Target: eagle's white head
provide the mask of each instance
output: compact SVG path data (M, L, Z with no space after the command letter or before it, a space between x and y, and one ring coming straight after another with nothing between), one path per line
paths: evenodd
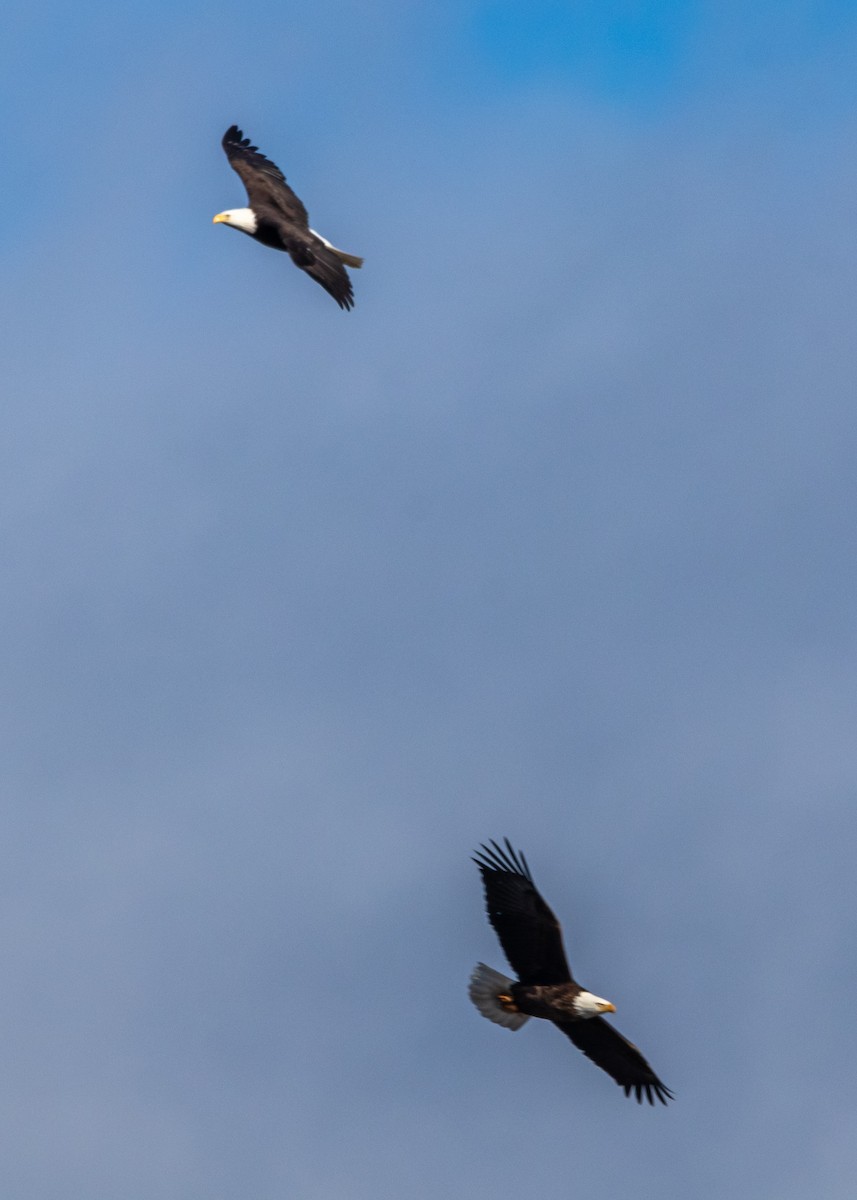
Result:
M608 1012L616 1012L615 1007L612 1003L589 992L583 990L574 998L573 1005L575 1012L579 1018L590 1018Z
M229 225L249 234L255 234L257 227L257 220L255 212L250 208L240 208L221 212L213 217L213 223L223 223Z

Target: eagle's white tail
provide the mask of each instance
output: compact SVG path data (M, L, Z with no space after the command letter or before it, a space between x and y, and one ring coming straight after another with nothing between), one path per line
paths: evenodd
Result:
M508 992L516 981L505 976L483 963L478 963L472 973L468 989L470 998L483 1016L492 1021L511 1030L516 1030L525 1024L529 1017L520 1013L507 1011L498 1000L498 995Z
M352 255L334 248L332 248L337 257L346 265L355 268L361 268L365 259L361 257Z
M342 263L353 268L358 268L362 267L364 260L362 257L352 255L340 250L331 243L325 238L314 230L310 229L309 232L319 239Z

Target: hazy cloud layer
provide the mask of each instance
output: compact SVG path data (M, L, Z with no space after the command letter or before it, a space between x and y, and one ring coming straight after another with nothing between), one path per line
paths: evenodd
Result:
M834 34L793 13L771 55L723 70L722 44L752 45L751 29L690 21L675 72L652 105L550 64L504 74L484 30L486 6L421 21L403 4L365 12L329 3L310 16L266 5L238 20L223 8L116 15L91 4L65 32L20 24L18 144L7 163L27 176L3 231L6 424L2 447L3 635L4 947L4 1176L10 1196L71 1200L297 1196L304 1200L488 1196L503 1192L845 1200L853 1191L853 857L857 755L854 350L857 220L852 82L839 63L855 27L845 10ZM548 1027L510 1036L477 1017L465 992L476 959L503 965L467 855L479 840L509 834L560 915L580 978L617 1003L617 1020L678 1095L668 1112L641 1111ZM285 169L323 233L367 259L348 316L286 261L210 224L212 214L242 198L217 142L235 120Z

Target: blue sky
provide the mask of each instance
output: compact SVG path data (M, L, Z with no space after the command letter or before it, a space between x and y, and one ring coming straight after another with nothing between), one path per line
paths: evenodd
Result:
M857 422L855 416L857 4L616 4L260 5L240 11L214 4L39 6L4 17L0 53L4 116L2 546L3 788L3 1174L9 1194L34 1200L419 1199L519 1193L850 1200L855 1176L853 850L857 821ZM667 1110L643 1111L546 1025L510 1034L481 1019L465 996L474 962L503 965L468 854L481 840L509 835L560 916L578 977L617 1005L616 1026L638 1043L678 1098ZM322 234L366 259L348 315L286 260L210 223L244 197L218 142L235 121L285 170Z

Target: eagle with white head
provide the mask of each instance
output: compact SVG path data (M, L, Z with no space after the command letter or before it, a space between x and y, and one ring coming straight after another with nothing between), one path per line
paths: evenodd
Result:
M550 1020L587 1056L623 1087L626 1096L633 1092L639 1101L667 1103L672 1095L637 1048L603 1019L603 1014L617 1011L612 1003L589 992L574 980L565 954L559 921L535 887L526 859L505 838L505 850L495 842L483 846L473 859L482 874L488 916L509 962L519 979L511 979L481 963L472 971L468 995L484 1017L511 1030L518 1030L531 1016Z
M313 278L332 295L341 308L348 310L354 305L352 283L344 267L360 268L364 259L340 250L309 227L307 210L286 181L281 170L254 147L237 126L232 125L221 141L230 164L243 181L248 195L249 207L229 209L215 215L212 223L221 223L241 231L266 246L287 252L294 263Z

